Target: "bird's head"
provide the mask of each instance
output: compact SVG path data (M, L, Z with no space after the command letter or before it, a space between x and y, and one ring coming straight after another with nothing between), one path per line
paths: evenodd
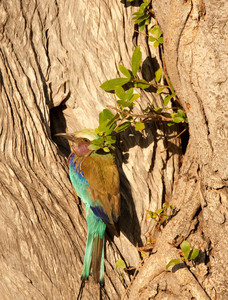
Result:
M80 155L83 155L89 153L91 150L88 149L88 147L91 143L91 141L99 137L96 134L94 129L83 129L83 130L75 132L71 134L61 133L55 135L58 136L59 136L67 139L70 143L70 145L74 152L75 152Z

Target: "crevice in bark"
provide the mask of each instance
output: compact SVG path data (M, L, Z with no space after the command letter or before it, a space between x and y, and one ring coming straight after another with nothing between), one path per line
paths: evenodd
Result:
M51 136L53 140L58 146L60 151L67 157L68 157L71 151L70 148L69 144L67 140L63 138L55 136L58 133L65 133L67 129L66 126L66 122L65 118L63 114L63 109L64 111L65 106L64 104L68 97L70 97L70 95L67 95L69 96L65 99L64 100L63 104L60 105L56 107L51 108L50 111L50 124Z
M188 147L189 137L189 132L187 127L187 130L181 134L180 139L181 137L181 142L182 154L184 155L186 153L187 145ZM183 126L180 126L180 132L185 129Z

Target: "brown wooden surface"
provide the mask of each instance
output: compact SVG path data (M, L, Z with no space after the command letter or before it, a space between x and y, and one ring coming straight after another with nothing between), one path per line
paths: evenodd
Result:
M0 293L2 300L47 299L76 299L79 288L87 231L83 208L74 195L69 179L65 156L69 153L69 146L53 136L58 132L71 132L86 127L97 127L99 112L108 105L113 105L113 96L101 90L98 85L119 75L117 69L119 62L130 69L132 53L136 44L140 44L143 54L143 71L151 79L160 62L159 53L152 45L148 46L144 35L136 36L131 18L137 7L117 1L34 1L2 0L0 4L0 56L1 88L0 133ZM162 123L150 123L143 134L123 134L118 144L117 157L121 178L122 212L120 238L106 242L106 269L104 299L120 299L130 281L128 274L121 280L121 271L114 266L117 259L123 258L128 266L137 266L140 261L136 246L146 243L146 233L154 229L154 223L146 218L148 209L153 210L160 208L162 201L169 200L180 210L158 236L153 255L144 263L126 297L133 299L210 299L226 299L227 295L227 176L227 105L225 29L226 16L225 1L173 1L153 0L156 17L164 34L165 61L170 78L189 118L190 139L180 172L180 143L178 139L168 142L177 133L172 129L167 129ZM181 269L173 273L165 271L165 265L180 254L172 244L178 245L186 238L196 247L201 247L201 263L189 269ZM99 290L91 278L84 290L82 299L98 299ZM144 92L140 103L144 108L149 101L161 105L162 100L159 95Z

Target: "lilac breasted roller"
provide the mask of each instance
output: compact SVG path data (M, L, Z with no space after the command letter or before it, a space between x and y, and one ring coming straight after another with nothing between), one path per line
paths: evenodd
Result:
M105 235L106 225L110 226L114 228L119 219L120 213L119 175L113 154L100 151L95 152L88 149L88 147L97 136L94 130L90 129L86 129L70 135L68 134L57 134L66 138L72 142L72 151L68 159L70 180L77 194L85 204L86 217L88 228L87 240L81 279L83 280L88 279L89 275L92 274L96 282L103 283L104 273L104 257ZM115 229L115 234L119 236L119 231Z

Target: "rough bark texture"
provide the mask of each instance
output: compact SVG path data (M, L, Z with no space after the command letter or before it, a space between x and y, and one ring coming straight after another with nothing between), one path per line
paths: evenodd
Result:
M108 79L118 77L117 68L119 62L130 68L132 53L136 44L142 45L144 64L141 72L151 81L160 62L159 52L147 44L147 38L134 34L134 25L131 19L136 7L116 1L100 0L92 1L36 1L2 0L0 4L0 34L1 110L0 163L2 171L0 175L0 223L0 294L3 299L75 299L79 291L87 228L82 205L75 198L68 176L65 155L69 154L69 146L53 136L57 132L71 132L86 127L96 127L99 112L108 105L113 105L113 96L101 90L98 86ZM119 299L132 278L126 274L123 281L114 261L122 257L128 265L138 266L140 260L136 246L145 244L147 231L153 232L154 224L147 221L147 210L157 210L165 200L171 201L179 211L158 236L153 255L145 261L131 287L127 296L132 299L228 299L227 288L227 185L227 155L226 92L225 41L226 1L171 1L153 0L153 6L157 19L164 33L164 45L166 66L172 82L189 118L190 139L180 172L180 140L167 141L177 133L163 124L153 123L147 127L143 134L132 132L122 135L118 144L117 157L121 178L122 213L120 238L106 244L106 270L104 298ZM170 272L165 271L166 262L179 256L176 248L184 239L188 239L194 247L201 247L200 257L195 267L184 268ZM91 279L84 288L83 299L98 299L99 288ZM161 105L161 96L143 92L141 102L142 107L149 102Z
M136 294L143 299L151 298L156 299L228 299L227 264L228 259L227 248L228 244L227 225L227 199L228 159L226 154L228 149L227 136L228 129L226 124L227 118L227 59L224 32L227 28L227 2L223 1L161 1L153 1L153 6L160 25L164 34L164 40L165 57L168 73L183 106L186 110L189 121L190 139L178 180L176 181L172 198L172 203L181 210L168 224L157 241L155 249L156 253L150 257L140 272L131 290L131 297ZM175 273L164 273L165 264L170 260L177 257L177 252L170 244L177 246L186 238L194 245L202 250L196 266L189 269L174 270Z

